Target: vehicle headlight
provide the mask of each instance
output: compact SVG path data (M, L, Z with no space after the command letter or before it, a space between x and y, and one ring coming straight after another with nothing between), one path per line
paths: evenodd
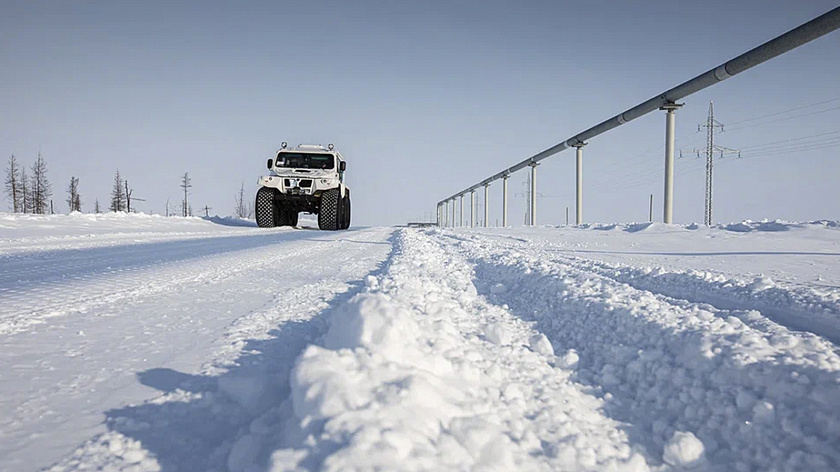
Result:
M321 179L321 183L323 184L327 184L330 183L331 180L329 179Z

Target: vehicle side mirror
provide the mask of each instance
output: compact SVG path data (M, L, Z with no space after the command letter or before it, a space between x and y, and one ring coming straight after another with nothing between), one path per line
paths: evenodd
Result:
M274 159L268 159L267 164L267 168L270 169L272 168L273 160Z
M347 162L343 161L341 162L340 163L340 169L342 172L346 170L346 163Z

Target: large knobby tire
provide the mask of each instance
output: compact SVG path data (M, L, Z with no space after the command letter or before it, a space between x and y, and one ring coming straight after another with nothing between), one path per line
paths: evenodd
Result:
M291 212L285 208L281 206L278 211L278 215L277 226L293 226L291 223Z
M346 196L344 200L343 209L343 224L341 229L348 229L350 225L351 215L351 210L350 191L346 189Z
M255 205L256 211L256 221L259 227L263 227L268 228L277 226L279 218L277 205L274 199L275 190L273 188L265 187L261 187L257 192Z
M335 230L340 229L339 225L340 213L340 189L330 189L321 194L320 206L318 214L318 225L321 230Z
M297 226L299 213L291 209L281 207L279 211L279 226Z

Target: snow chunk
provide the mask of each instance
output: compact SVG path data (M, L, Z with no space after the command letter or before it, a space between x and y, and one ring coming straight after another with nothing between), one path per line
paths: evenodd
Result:
M664 447L663 457L663 461L668 464L674 466L694 466L700 464L703 459L705 449L703 444L693 433L689 432L676 431Z
M546 356L554 356L554 350L552 344L544 334L540 333L533 336L529 339L529 345L532 351L542 354Z
M754 422L759 423L765 422L770 423L774 420L775 416L775 409L773 404L765 401L760 401L752 408L753 420Z
M760 291L769 289L774 287L775 283L768 277L756 277L752 283L748 286L754 291Z
M405 313L402 307L391 302L389 296L381 293L359 294L348 303L340 308L332 319L329 330L324 338L324 346L329 349L337 349L376 346L377 350L398 355L403 351L406 339L410 339L418 332L418 328L412 318Z
M560 357L560 366L564 368L571 369L577 368L579 360L579 355L575 349L569 349L564 355Z
M499 426L476 417L470 418L461 418L453 420L450 426L451 433L475 460L475 468L481 470L485 468L492 470L515 470L516 468L513 458L512 449L513 445L509 438L505 435Z
M513 341L513 334L509 329L509 328L501 323L496 322L485 326L484 333L487 340L497 345L510 345Z

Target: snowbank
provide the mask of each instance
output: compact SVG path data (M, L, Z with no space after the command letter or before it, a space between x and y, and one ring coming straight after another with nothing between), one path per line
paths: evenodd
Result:
M722 277L711 281L692 274L676 274L600 263L538 244L502 243L483 237L474 237L470 244L452 243L475 262L478 290L499 306L506 306L547 335L553 345L569 349L561 364L577 367L576 380L591 386L606 401L605 410L610 417L633 425L633 444L644 448L648 463L713 470L834 470L840 462L840 414L831 399L840 396L840 360L834 344L812 334L789 331L757 311L777 307L779 312L796 313L811 320L824 313L827 327L838 328L836 289L827 293L830 298L808 289L780 289L764 278L745 285ZM718 303L727 297L740 301L739 309ZM507 288L503 291L492 289L500 284Z
M296 363L291 379L293 416L285 430L302 439L274 451L271 470L369 470L378 468L408 470L555 470L561 468L580 470L647 470L643 457L632 450L618 424L600 414L601 403L568 378L572 370L556 367L551 342L503 309L489 305L476 293L469 264L458 256L445 252L431 240L414 231L400 231L392 261L381 276L367 278L365 290L332 314L329 329L318 344L307 348Z

